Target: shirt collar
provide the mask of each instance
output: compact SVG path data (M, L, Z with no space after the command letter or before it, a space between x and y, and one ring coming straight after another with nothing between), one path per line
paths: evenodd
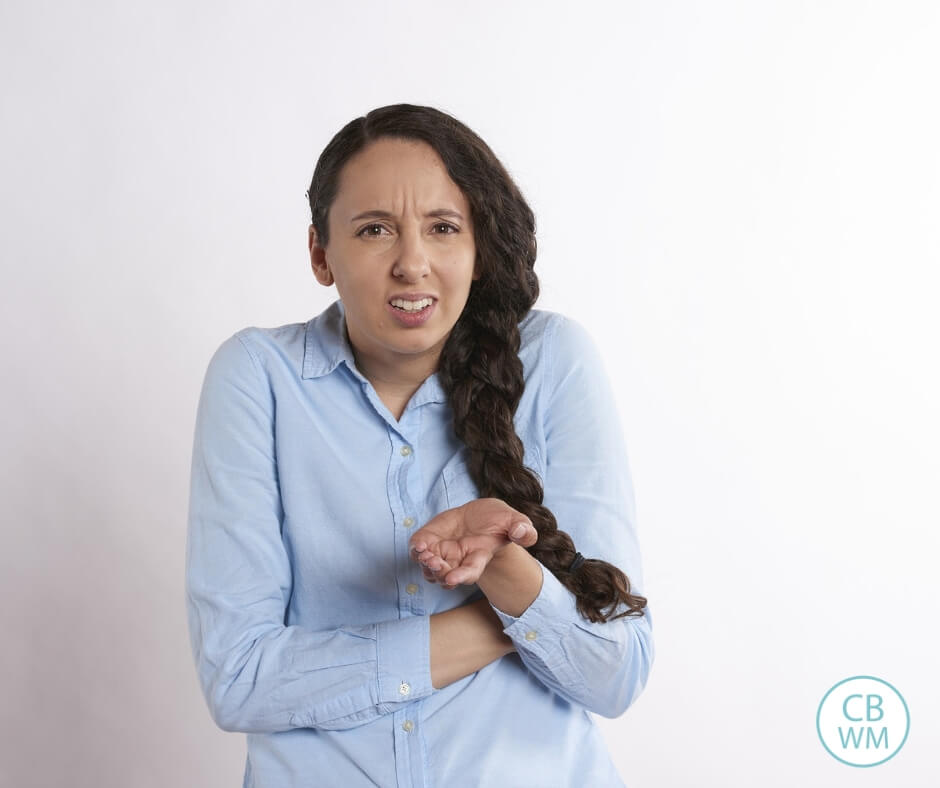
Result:
M344 360L347 365L357 376L362 377L356 368L352 348L347 337L344 308L341 300L336 300L320 314L307 322L305 332L305 343L302 378L318 378L331 372Z
M352 346L348 339L345 316L345 310L341 299L337 299L319 315L307 322L305 330L305 342L302 375L304 379L321 377L333 372L343 361L354 376L363 383L369 382L356 367ZM412 397L409 405L417 406L430 402L446 402L446 395L440 383L438 373L435 372L425 380Z

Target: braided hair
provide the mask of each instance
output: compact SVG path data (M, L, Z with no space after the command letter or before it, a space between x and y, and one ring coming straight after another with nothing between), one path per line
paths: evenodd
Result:
M581 616L596 623L626 616L643 616L647 598L630 593L630 581L620 569L600 559L583 559L567 533L559 529L553 513L543 505L543 487L537 476L523 464L523 445L512 420L524 390L523 366L518 354L520 343L519 324L537 300L540 285L533 269L536 257L535 216L513 180L486 143L469 128L449 114L434 108L409 104L398 104L377 108L345 125L326 146L317 163L308 194L313 225L323 247L329 243L328 213L337 193L340 172L347 161L370 143L382 138L424 141L438 153L448 173L466 197L472 212L479 278L472 283L466 305L446 341L439 360L438 374L453 414L454 433L468 448L468 469L482 497L497 497L528 517L538 532L538 541L527 550L575 595Z

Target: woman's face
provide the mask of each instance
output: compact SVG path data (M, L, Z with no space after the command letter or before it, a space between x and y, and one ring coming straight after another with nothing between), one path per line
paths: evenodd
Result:
M382 138L368 146L347 162L340 174L338 192L329 212L329 244L322 248L311 225L309 243L313 270L320 284L335 284L344 306L349 336L362 372L401 369L434 371L445 341L464 308L473 278L476 252L469 203L448 174L436 151L424 142Z

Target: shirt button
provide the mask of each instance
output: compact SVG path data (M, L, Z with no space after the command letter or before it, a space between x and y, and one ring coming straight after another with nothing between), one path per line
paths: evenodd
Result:
M403 523L403 527L409 528L413 526L415 522L414 518L409 516L409 517L404 518Z
M533 630L530 630L525 633L525 639L529 641L534 641L537 637L537 632Z
M410 720L406 720L402 725L403 730L406 732L411 732L414 728L414 723Z
M408 456L411 454L412 450L409 446L406 445L401 447L400 452L402 456Z
M416 593L418 589L417 585L413 583L409 583L406 587L406 590L408 594L412 595Z
M405 697L409 695L411 690L410 685L406 682L401 682L399 689L399 692L401 696Z

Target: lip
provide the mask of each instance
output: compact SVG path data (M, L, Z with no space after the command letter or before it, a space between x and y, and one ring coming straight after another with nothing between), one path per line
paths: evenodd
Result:
M392 306L390 302L386 305L386 309L399 324L406 327L413 327L420 326L427 322L436 309L437 299L427 306L418 312L413 313L409 313ZM404 296L395 296L395 298L404 298ZM417 299L409 298L406 300L419 300ZM429 297L433 298L433 296L424 296Z

